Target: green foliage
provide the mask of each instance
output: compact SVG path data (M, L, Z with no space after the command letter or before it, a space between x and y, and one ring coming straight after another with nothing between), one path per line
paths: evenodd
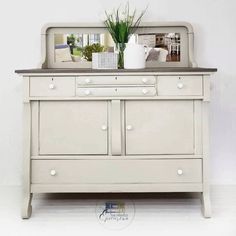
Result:
M104 50L104 46L102 46L98 43L90 45L87 45L83 50L83 54L84 58L88 61L92 61L92 53L99 52L103 52Z
M79 47L75 47L74 49L73 47L73 55L77 56L81 56L82 58L83 52L83 48Z
M72 35L67 36L67 44L72 47L75 47L76 40L76 36L75 38L74 34L70 34Z
M130 13L129 4L127 3L125 8L124 11L120 12L120 7L111 14L109 14L105 11L106 16L107 18L104 22L104 23L112 37L115 43L115 44L122 43L127 43L129 39L130 35L134 34L138 27L144 14L145 14L147 8L143 11L141 13L136 20L136 11L135 9L131 15Z

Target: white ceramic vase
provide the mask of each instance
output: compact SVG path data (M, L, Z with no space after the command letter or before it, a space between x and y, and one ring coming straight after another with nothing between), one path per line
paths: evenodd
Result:
M127 69L140 69L145 68L145 48L143 45L132 43L127 43L124 52L124 68Z

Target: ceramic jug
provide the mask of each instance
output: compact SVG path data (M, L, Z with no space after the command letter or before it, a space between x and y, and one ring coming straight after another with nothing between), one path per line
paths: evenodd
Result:
M145 68L145 60L146 62L145 53L145 46L143 45L132 43L127 43L124 52L124 68L127 69L140 69Z

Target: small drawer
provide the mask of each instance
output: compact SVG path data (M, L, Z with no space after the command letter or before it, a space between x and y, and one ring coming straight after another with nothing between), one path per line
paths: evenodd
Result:
M62 96L75 96L75 77L31 77L30 80L30 96L36 97L39 96L53 97Z
M155 85L156 81L156 80L155 76L82 76L77 78L76 80L77 86L84 86L103 85Z
M199 96L203 95L202 80L202 76L158 76L157 81L158 96L177 96L181 95L190 96Z
M169 183L202 183L202 167L201 159L177 159L175 160L171 159L169 160L32 160L32 177L31 182L34 184L81 184L92 183L96 184L113 183Z
M102 87L98 88L100 87L93 88L95 87L90 87L88 88L77 88L76 93L77 96L88 97L104 97L129 96L134 96L132 97L139 96L146 97L151 96L155 96L156 94L156 88L154 87Z

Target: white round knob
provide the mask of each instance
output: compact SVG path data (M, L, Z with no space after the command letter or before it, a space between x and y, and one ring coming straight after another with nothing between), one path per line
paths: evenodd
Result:
M56 174L56 169L55 171L54 169L50 171L51 176L55 176Z
M107 126L106 125L102 125L101 129L105 131L106 129L107 131Z
M49 89L54 89L55 87L55 85L53 84L49 84Z
M184 84L182 83L178 83L177 86L180 90L181 89L184 87Z
M142 78L142 81L145 85L148 81L148 79L146 78Z
M142 92L144 95L148 93L148 90L147 89L143 89Z
M131 130L132 130L132 126L131 125L127 125L126 128L128 131Z
M85 95L90 95L91 93L91 91L90 90L86 90L84 91Z
M85 83L89 84L90 82L91 84L91 79L87 78L85 79Z
M177 172L178 175L182 175L183 174L183 170L182 169L178 169Z

